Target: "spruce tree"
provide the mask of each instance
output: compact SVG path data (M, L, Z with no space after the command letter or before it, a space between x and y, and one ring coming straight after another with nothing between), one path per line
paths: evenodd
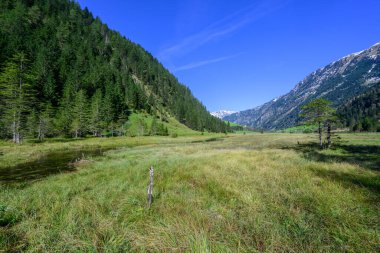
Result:
M102 112L101 108L102 102L102 95L101 90L97 90L93 96L92 97L91 102L90 121L90 131L92 132L93 136L97 136L98 138L101 134L102 128L103 125L104 127L104 123L102 119Z
M76 138L83 136L85 136L86 133L88 128L88 118L87 101L85 92L81 89L77 93L75 98L74 105L72 109L73 113L73 117L71 125L71 129L74 136Z
M32 105L33 97L33 85L34 77L28 68L28 61L24 53L16 53L5 65L0 75L0 91L1 103L3 107L2 116L1 118L5 121L4 124L11 130L12 136L13 143L20 143L22 140L22 131L25 130L26 121L26 117Z
M159 131L157 121L155 117L154 117L151 124L150 131L150 135L157 135L158 133L158 129Z
M37 137L39 141L44 141L45 137L49 134L52 135L54 126L53 121L53 107L49 103L45 105L45 107L38 113L37 132Z

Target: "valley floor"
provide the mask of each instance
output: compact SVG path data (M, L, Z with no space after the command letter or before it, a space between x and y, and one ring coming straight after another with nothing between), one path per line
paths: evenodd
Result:
M167 137L151 137L90 139L74 141L54 140L40 144L28 143L18 147L4 142L0 144L0 175L23 164L43 160L49 153L86 148L104 148L105 155L97 157L85 156L68 172L38 177L35 172L18 171L16 176L24 181L0 180L0 252L96 252L309 252L380 252L380 134L340 134L333 149L321 151L312 144L316 141L316 136L301 134L278 134L210 135L198 136L173 138ZM149 174L148 170L151 165L155 168L154 189L154 201L150 210L146 208Z

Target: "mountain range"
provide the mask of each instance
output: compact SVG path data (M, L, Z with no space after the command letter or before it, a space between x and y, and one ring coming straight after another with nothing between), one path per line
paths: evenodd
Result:
M317 70L306 77L300 82L288 93L264 104L255 108L224 116L222 119L235 123L256 128L261 128L270 130L291 127L300 123L299 114L303 105L317 98L324 98L332 102L333 106L338 107L344 104L351 99L380 86L380 43L378 43L363 51L351 54L324 67Z
M230 115L236 113L236 111L223 110L219 110L221 111L211 112L210 114L215 117L222 119L225 117Z

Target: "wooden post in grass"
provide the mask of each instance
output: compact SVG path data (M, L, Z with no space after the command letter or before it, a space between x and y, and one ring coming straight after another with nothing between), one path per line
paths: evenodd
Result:
M150 208L153 200L153 179L154 171L153 166L151 166L149 171L150 177L150 181L148 189L148 208Z

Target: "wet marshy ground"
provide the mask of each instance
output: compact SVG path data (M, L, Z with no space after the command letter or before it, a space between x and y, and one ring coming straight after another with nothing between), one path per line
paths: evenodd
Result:
M66 172L71 172L76 170L75 163L93 158L93 157L102 156L104 152L110 150L110 148L92 148L90 149L82 149L66 151L60 151L49 153L40 157L36 160L0 169L0 183L7 183L26 182L40 179L54 174Z

